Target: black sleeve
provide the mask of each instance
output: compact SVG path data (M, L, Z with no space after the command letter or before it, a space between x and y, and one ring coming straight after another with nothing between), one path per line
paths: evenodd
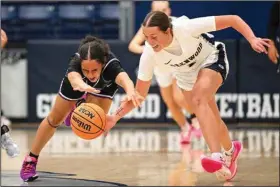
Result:
M82 76L81 64L80 60L75 59L77 60L74 59L78 57L75 55L73 55L70 60L67 71L67 74L71 72L77 72L81 74Z
M114 60L108 62L109 64L105 68L103 74L104 79L108 81L112 80L113 81L115 82L115 80L119 73L124 72L125 72L120 63L119 60L115 59L112 59Z
M280 23L279 19L280 15L279 8L280 10L279 6L280 8L280 2L274 2L274 4L273 4L271 9L270 14L268 25L268 38L275 41L276 39L277 28L279 27Z

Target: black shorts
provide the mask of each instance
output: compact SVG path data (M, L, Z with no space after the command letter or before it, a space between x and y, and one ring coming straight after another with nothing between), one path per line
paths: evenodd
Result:
M228 63L227 59L224 45L220 44L218 44L217 47L216 47L219 52L218 53L218 60L214 63L210 65L205 67L206 68L212 69L213 70L221 74L223 80L223 84L226 79L228 74L228 70L229 71L227 63Z
M59 95L66 100L73 101L79 100L83 98L83 95L87 92L74 91L68 78L66 77L64 77L61 83L59 91ZM112 84L105 86L99 91L101 92L97 94L93 93L86 93L99 97L113 99L113 98L115 94L118 90L118 88L117 84L113 83Z

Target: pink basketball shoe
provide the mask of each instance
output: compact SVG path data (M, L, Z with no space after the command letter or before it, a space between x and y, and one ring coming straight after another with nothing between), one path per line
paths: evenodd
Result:
M226 153L224 153L225 162L227 166L227 168L228 166L231 172L231 176L224 178L228 181L234 178L237 172L237 160L239 155L242 150L242 146L243 147L241 142L237 141L233 141L234 150L232 154L233 155L226 155ZM219 180L223 179L223 177L218 173L216 173L216 175Z
M209 172L210 173L219 173L219 175L224 177L225 178L229 178L231 175L230 169L226 166L225 160L222 158L218 160L219 159L216 159L202 155L201 158L201 164L205 171Z

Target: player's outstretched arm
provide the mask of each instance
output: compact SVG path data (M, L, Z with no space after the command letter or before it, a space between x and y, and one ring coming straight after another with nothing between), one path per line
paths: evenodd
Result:
M73 71L74 72L69 72L68 75L67 75L71 85L73 89L73 90L77 91L86 92L95 93L99 93L100 91L90 86L84 82L80 73Z
M133 101L125 101L123 102L122 102L119 108L111 115L107 115L106 124L106 129L107 133L112 127L114 127L117 122L118 121L124 116L134 109L135 107L132 102ZM139 79L137 79L135 90L143 97L143 102L147 95L151 84L151 80L149 81L143 81Z
M119 122L119 120L133 109L135 108L131 101L126 101L121 104L121 105L112 115L117 123L118 120ZM151 81L143 81L139 79L137 79L136 86L135 88L138 93L143 97L143 102L146 97L148 93L150 87Z
M256 52L261 53L263 52L267 54L267 50L266 47L270 47L270 43L269 45L270 40L268 39L257 38L252 30L245 21L238 16L236 15L223 15L221 16L214 16L202 17L189 20L187 20L181 23L181 25L185 25L184 29L188 32L192 34L193 36L197 36L203 33L225 29L231 27L237 31L245 37L251 45L251 46Z
M133 103L134 107L140 107L141 102L145 99L135 90L134 85L134 84L126 72L122 72L118 74L115 80L115 82L125 90L126 94L125 101L131 101Z
M230 27L234 28L237 31L245 37L251 45L251 46L256 52L261 53L263 52L267 54L267 50L266 47L270 47L270 43L269 45L270 40L256 37L254 33L247 23L237 15L225 15L223 16L215 16L216 30L219 30L224 29Z

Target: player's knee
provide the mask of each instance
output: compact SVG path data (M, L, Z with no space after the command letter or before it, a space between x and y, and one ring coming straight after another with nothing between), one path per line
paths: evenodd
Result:
M201 93L196 92L195 94L195 91L192 95L191 101L192 103L192 107L193 105L194 109L196 109L201 106L206 105L207 105L208 101L207 103L207 98Z
M50 115L46 117L46 119L50 126L55 127L61 126L60 125L63 121L64 120L64 116L50 114Z

